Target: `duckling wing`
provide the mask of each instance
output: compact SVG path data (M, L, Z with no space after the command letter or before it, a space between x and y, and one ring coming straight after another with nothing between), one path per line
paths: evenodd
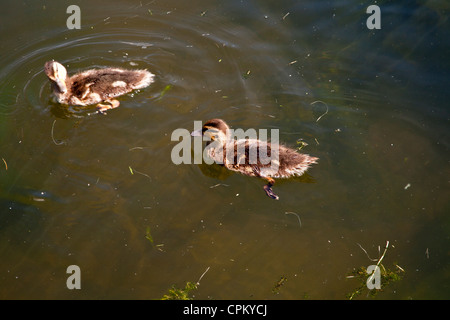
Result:
M271 156L276 156L276 154L272 152L272 148L270 143L254 139L242 139L234 142L232 148L227 148L227 161L228 167L232 170L237 171L246 175L262 177L270 176L276 173L278 169L278 158Z

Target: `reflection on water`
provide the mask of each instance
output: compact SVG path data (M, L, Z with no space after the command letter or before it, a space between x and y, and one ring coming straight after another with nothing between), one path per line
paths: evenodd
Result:
M358 285L345 278L354 269L372 264L359 244L374 258L388 239L392 245L383 261L390 269L396 263L406 270L404 280L391 285L377 297L386 299L449 298L448 278L449 188L448 78L450 41L446 1L427 2L422 5L381 2L382 30L370 31L365 27L366 7L345 1L332 5L327 2L213 1L172 1L133 2L116 0L106 6L81 0L81 30L66 29L66 3L12 3L1 14L0 79L0 298L160 299L173 284L183 288L186 281L195 281L209 267L194 298L201 299L342 299ZM222 118L237 128L280 129L280 141L295 148L300 139L308 144L303 151L321 159L304 177L276 182L280 201L268 199L262 191L263 181L231 173L215 165L175 165L169 160L172 148L171 133L178 128L193 129L193 121ZM110 66L146 68L157 75L154 85L119 98L121 106L105 115L94 114L95 109L59 106L50 99L50 86L42 67L51 58L67 66L69 74L90 68ZM66 290L67 266L77 264L82 271L82 291ZM271 291L281 276L287 279L276 295ZM148 229L153 239L164 250L156 250L145 236Z

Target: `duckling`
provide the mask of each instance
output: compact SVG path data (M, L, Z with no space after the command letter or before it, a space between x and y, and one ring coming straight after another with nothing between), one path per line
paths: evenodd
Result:
M225 121L221 119L210 119L203 125L201 130L192 132L190 136L206 136L211 140L207 142L206 152L209 158L213 159L216 163L224 166L228 169L249 176L259 177L267 180L268 184L263 187L268 197L277 200L280 197L273 192L272 187L275 182L274 178L285 178L302 175L311 165L317 163L318 158L299 153L295 150L281 145L255 139L232 139L229 127ZM215 148L208 147L211 143L215 143ZM226 154L227 150L231 150L230 155ZM265 159L262 157L269 157L270 159Z
M83 106L97 104L98 111L101 113L109 109L117 108L120 104L118 100L113 98L131 92L132 90L145 88L153 82L154 75L146 70L128 70L120 68L114 68L92 69L68 77L66 69L63 65L55 61L47 61L44 67L45 72L52 84L53 93L58 103L70 105L78 105ZM109 104L101 103L105 102Z

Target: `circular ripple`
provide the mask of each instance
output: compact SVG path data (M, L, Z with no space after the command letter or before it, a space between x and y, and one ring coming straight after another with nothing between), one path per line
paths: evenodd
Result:
M32 42L24 43L16 48L14 54L0 61L5 67L0 70L0 88L2 95L0 111L3 115L32 109L39 113L53 112L56 116L65 117L72 115L81 116L86 108L60 108L51 101L49 83L43 71L44 62L54 58L67 67L69 74L89 68L116 66L131 68L146 68L157 75L157 80L150 89L142 93L143 97L156 101L164 94L165 107L182 114L194 111L200 116L209 117L222 114L230 108L248 108L248 116L252 117L264 114L265 96L269 93L267 87L271 90L282 88L290 93L304 95L304 86L295 79L290 78L288 63L275 45L269 45L267 39L261 39L258 33L249 28L234 24L213 12L193 16L177 12L153 9L151 16L144 8L141 15L129 15L125 13L104 18L79 30L54 29ZM287 31L285 27L262 15L258 27L273 28L272 37L286 38ZM255 76L260 81L251 81Z

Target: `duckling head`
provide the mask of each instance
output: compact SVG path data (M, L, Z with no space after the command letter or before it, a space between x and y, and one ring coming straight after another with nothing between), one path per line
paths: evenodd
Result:
M52 82L59 93L66 93L67 91L67 87L66 83L67 77L67 72L64 66L59 63L55 61L49 61L45 63L44 69L47 76Z
M201 130L198 130L191 133L192 136L204 136L208 137L210 141L216 141L222 145L226 144L229 139L229 126L223 120L219 119L211 119L204 123Z

